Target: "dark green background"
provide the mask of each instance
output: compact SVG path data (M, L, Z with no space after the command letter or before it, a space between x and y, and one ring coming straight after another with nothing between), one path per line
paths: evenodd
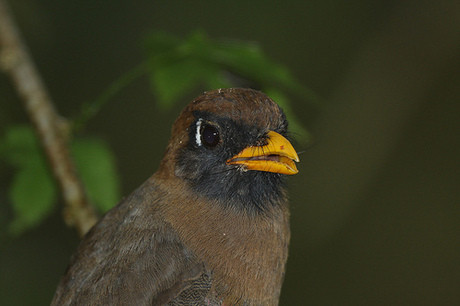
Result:
M66 116L76 113L81 102L93 99L112 81L143 60L141 40L149 30L162 30L181 36L187 36L192 29L201 28L213 38L226 38L259 42L268 55L287 66L301 81L323 98L323 107L313 108L304 101L296 100L293 107L302 123L314 134L311 146L298 148L301 153L300 173L289 180L292 214L292 243L281 305L460 305L460 199L459 195L460 29L460 6L458 1L217 1L114 1L13 0L9 1L34 58L59 111ZM125 196L156 170L169 135L170 127L182 105L165 114L158 111L146 79L141 79L124 91L89 124L88 132L104 138L115 151ZM75 232L64 227L59 209L41 226L17 239L2 240L0 248L0 305L44 305L50 302L57 282L78 242ZM28 121L7 76L0 73L0 133L7 126ZM13 169L0 164L0 221L4 222L9 212L6 196Z

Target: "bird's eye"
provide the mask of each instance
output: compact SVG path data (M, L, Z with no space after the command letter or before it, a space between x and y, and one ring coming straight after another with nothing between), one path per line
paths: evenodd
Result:
M201 141L205 146L210 147L215 147L220 141L220 136L218 131L217 128L211 125L207 124L203 124L201 127Z

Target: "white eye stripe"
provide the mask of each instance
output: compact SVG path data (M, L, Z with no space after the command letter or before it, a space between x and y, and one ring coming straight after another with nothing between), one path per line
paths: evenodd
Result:
M201 125L203 120L201 118L197 121L196 126L196 133L195 135L196 143L199 147L200 146L202 145L201 138Z

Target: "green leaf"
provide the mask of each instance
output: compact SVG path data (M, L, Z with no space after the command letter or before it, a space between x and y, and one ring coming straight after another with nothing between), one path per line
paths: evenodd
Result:
M19 167L26 165L32 159L41 154L39 145L35 135L31 128L22 124L21 126L14 126L7 128L6 132L3 138L0 142L0 157L1 157L10 164L14 166Z
M202 82L203 76L212 75L216 75L217 71L214 67L200 62L196 60L189 60L174 63L166 66L166 65L159 66L154 69L151 76L151 81L154 92L157 96L160 107L166 109L171 107L173 103Z
M13 235L17 235L28 229L37 225L46 217L49 215L55 205L57 192L55 184L48 169L44 159L41 155L32 155L25 166L20 168L14 177L9 191L9 195L14 213L15 217L10 224L10 231Z
M9 225L10 234L17 235L28 229L37 225L51 212L55 204L57 193L55 183L48 169L45 158L42 153L35 135L32 129L28 126L15 126L7 128L4 136L0 142L0 157L8 163L17 168L8 191L9 199L15 216Z
M168 109L172 107L174 103L200 85L215 86L225 86L230 85L224 78L220 68L215 64L207 60L206 53L210 51L209 43L205 36L200 32L196 32L187 39L182 41L165 34L155 34L146 41L149 49L149 55L148 66L151 85L153 92L157 98L158 104L162 109Z
M200 85L206 85L211 88L229 87L231 85L229 84L215 65L191 59L166 66L158 67L152 72L151 79L151 83L155 93L158 98L158 103L161 108L168 109L172 107L173 103L178 101L182 97Z
M203 31L194 31L186 38L182 40L172 35L164 33L152 33L146 40L151 86L159 104L164 109L169 108L181 98L199 86L206 90L225 87L240 86L241 80L248 80L244 83L254 84L258 88L276 88L280 94L286 97L286 91L299 95L305 101L311 103L317 103L317 98L315 94L304 86L291 74L287 68L268 57L257 44L248 42L211 40ZM295 130L306 137L306 131L296 119L293 125ZM290 118L289 105L287 98L284 107ZM232 73L237 78L230 78Z
M77 169L87 190L88 196L92 202L100 211L105 212L114 206L120 199L120 187L119 177L115 167L115 159L109 147L99 139L92 138L90 139L76 139L72 145L72 150Z
M0 143L0 157L18 169L13 178L9 192L9 196L15 217L10 224L10 233L19 234L28 229L39 224L52 210L56 202L57 194L57 188L38 143L31 128L26 126L9 127ZM87 188L88 196L99 210L106 211L117 203L119 199L119 178L115 169L115 160L111 151L102 141L95 139L76 139L72 145L76 165Z

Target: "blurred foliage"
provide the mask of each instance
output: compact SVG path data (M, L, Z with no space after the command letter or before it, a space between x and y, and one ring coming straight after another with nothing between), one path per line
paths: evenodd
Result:
M295 115L291 110L290 96L295 95L307 103L318 105L318 99L316 94L303 85L291 74L287 68L268 57L256 43L225 40L212 40L201 31L195 31L185 38L180 38L168 33L155 31L145 38L146 60L116 80L94 100L83 104L80 113L73 121L74 130L80 130L96 114L119 92L139 77L147 75L158 106L164 111L170 110L176 103L183 103L182 99L191 93L201 90L209 90L218 88L239 87L251 87L265 92L277 102L285 111L291 125L291 130L297 137L299 142L303 144L307 143L311 137L307 131L299 122Z
M0 142L0 158L17 169L9 190L9 199L15 216L9 225L9 232L13 235L17 235L37 225L52 212L55 207L58 196L58 190L36 137L30 126L14 126L7 129L5 134ZM71 145L72 153L79 173L91 201L100 212L104 212L112 207L119 199L119 178L115 170L115 160L112 152L108 146L100 140L95 138L87 139L75 138Z
M56 193L57 189L54 183L41 150L37 139L30 128L25 126L15 126L9 128L0 143L0 158L1 158L17 169L11 184L8 195L15 215L9 226L10 233L16 235L36 225L51 212L57 197Z
M158 104L163 111L169 110L183 98L194 91L231 87L252 87L264 91L284 109L291 125L291 130L302 144L308 142L309 135L296 118L290 106L289 94L294 94L311 103L316 103L316 98L313 93L297 81L285 67L266 56L256 43L212 40L201 31L195 31L190 36L183 39L161 32L154 32L146 37L145 42L147 60L116 80L93 101L82 103L80 113L72 122L74 134L82 129L92 117L96 114L116 95L124 88L141 76L147 75ZM49 170L36 138L30 127L18 126L8 128L2 139L0 149L0 158L17 169L10 186L9 195L15 218L10 222L10 233L18 234L39 224L55 207L57 196L57 188ZM76 166L86 188L89 198L99 211L105 212L119 201L119 177L115 169L115 159L112 152L104 142L97 138L83 139L78 137L71 139L71 147Z
M151 85L160 107L167 110L184 96L196 88L203 88L207 90L219 88L238 87L241 83L248 84L253 84L256 89L260 89L273 98L285 111L292 125L292 131L300 137L304 143L308 141L309 136L290 109L290 102L287 92L296 94L311 103L316 103L316 98L313 93L294 78L287 68L266 56L260 47L254 43L236 41L212 40L201 31L195 31L188 38L181 39L163 32L154 32L147 37L145 43L148 57L147 66Z
M105 212L114 206L120 199L120 181L119 176L116 170L116 160L112 151L108 145L100 139L94 137L92 138L77 138L73 141L71 146L74 159L78 172L85 186L89 198L100 212Z

